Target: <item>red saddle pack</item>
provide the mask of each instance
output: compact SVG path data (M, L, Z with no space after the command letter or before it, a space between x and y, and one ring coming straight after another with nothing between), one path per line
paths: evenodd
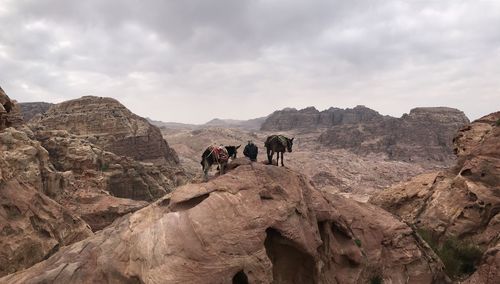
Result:
M211 146L211 152L213 156L219 163L226 162L229 160L229 156L227 150L224 148L226 147L218 146Z

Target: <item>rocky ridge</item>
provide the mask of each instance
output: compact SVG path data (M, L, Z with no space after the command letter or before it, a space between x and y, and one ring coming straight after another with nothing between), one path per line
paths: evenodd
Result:
M28 122L29 121L34 117L38 115L41 115L48 111L50 107L54 105L55 104L43 102L25 102L23 103L19 103L19 104L24 121Z
M14 101L10 99L0 86L0 131L8 127L12 127L20 125L24 122L23 121L18 104Z
M23 125L17 104L1 93L2 104L10 103L10 113L1 113L1 119L8 128L0 129L0 248L0 275L5 275L30 266L47 258L62 247L83 239L106 227L119 217L138 210L169 192L176 186L184 182L184 172L178 164L172 162L173 158L162 161L165 152L161 153L162 157L151 162L139 161L107 151L92 142L98 139L94 136L89 136L72 134L65 130L50 129L50 125L40 125L32 122L28 125ZM50 120L50 116L45 113L45 119Z
M251 283L365 283L377 279L389 283L428 283L445 281L441 263L409 227L377 207L360 203L334 195L325 195L316 190L303 176L287 169L255 163L251 164L244 158L232 162L232 171L205 184L188 184L145 208L123 218L86 240L63 248L53 256L35 266L0 279L1 283L68 283L132 282L149 283L234 283L240 281Z
M454 160L452 140L457 131L469 122L462 112L454 109L438 107L440 108L413 108L410 113L400 118L387 117L368 123L352 123L335 126L325 131L319 138L320 143L329 147L347 149L360 154L375 153L385 153L389 159L417 162L435 161L450 165Z
M52 130L65 130L72 134L80 136L105 150L121 156L127 156L139 161L147 161L175 166L179 163L177 155L163 138L159 129L151 124L145 119L134 114L115 99L102 97L85 96L81 98L64 102L51 107L46 113L35 119L30 123Z
M430 161L439 162L444 165L449 165L455 160L452 151L452 139L458 129L470 122L462 111L444 107L434 107L416 108L399 118L381 115L377 112L364 106L358 106L352 109L331 108L320 112L312 106L301 110L287 109L275 112L266 119L260 129L270 131L281 131L296 130L302 132L323 131L318 140L321 144L332 149L345 149L363 155L367 155L371 153L383 153L388 159L412 162L426 162Z
M370 202L380 206L397 215L407 222L426 232L438 247L451 238L455 238L477 246L485 252L476 272L466 283L496 283L500 276L500 233L500 198L498 186L500 182L500 111L477 120L460 130L454 140L455 152L458 156L458 160L455 166L445 171L427 174L416 177L409 181L392 187L373 197Z

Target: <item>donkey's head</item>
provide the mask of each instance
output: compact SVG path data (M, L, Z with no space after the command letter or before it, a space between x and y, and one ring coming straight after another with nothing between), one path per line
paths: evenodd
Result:
M241 145L237 145L239 146L225 146L226 149L228 153L229 158L234 159L237 157L237 149L240 148Z
M286 146L288 152L292 152L293 142L294 138L288 139L287 137L286 142L287 145Z

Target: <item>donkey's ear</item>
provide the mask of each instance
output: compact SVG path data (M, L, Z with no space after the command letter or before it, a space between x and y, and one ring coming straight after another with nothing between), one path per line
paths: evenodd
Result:
M241 147L241 145L239 145L235 148L237 149Z
M294 138L295 137L291 138L291 140L289 141L293 142Z

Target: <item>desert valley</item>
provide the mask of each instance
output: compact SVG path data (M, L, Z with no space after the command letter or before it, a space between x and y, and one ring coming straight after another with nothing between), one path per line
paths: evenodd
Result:
M445 107L417 107L400 117L385 116L365 106L343 109L332 107L321 112L315 108L277 110L265 117L248 120L215 119L200 125L166 122L139 117L113 98L86 96L57 104L41 103L19 103L0 88L0 283L471 283L498 283L500 276L500 111L470 122L462 111ZM241 146L236 159L230 160L226 174L220 175L214 167L205 183L200 163L203 151L212 144ZM284 167L268 164L264 141L272 133L294 138L293 151L284 155ZM259 148L258 161L252 162L241 154L248 141L253 141Z

